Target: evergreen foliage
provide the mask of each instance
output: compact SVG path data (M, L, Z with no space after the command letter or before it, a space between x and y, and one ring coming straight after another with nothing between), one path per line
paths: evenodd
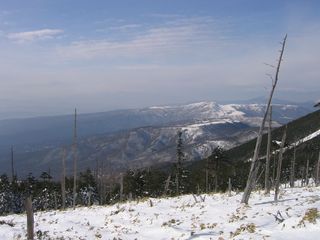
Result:
M182 134L183 134L181 130L179 130L177 134L177 139L176 156L177 160L174 166L174 170L173 172L174 178L174 183L173 181L171 185L173 185L175 189L175 194L179 195L180 194L187 193L189 190L190 181L189 177L190 173L189 172L186 168L185 165L186 159L184 151L183 141Z
M123 199L138 199L146 197L158 197L164 194L173 196L179 194L198 193L207 191L225 191L228 186L228 179L231 179L233 190L244 190L251 162L247 161L252 157L255 140L250 141L242 145L227 151L220 147L215 148L208 158L196 162L186 161L183 146L183 132L179 131L177 135L176 155L177 159L175 163L171 163L158 167L129 170L123 175ZM37 178L30 173L24 180L14 178L11 182L6 174L0 175L0 214L19 213L24 211L23 203L27 195L32 197L34 210L60 209L62 204L60 183L54 180L49 172L44 172ZM87 206L93 204L111 204L120 200L120 188L119 175L115 174L107 177L101 182L97 173L94 177L92 170L88 169L86 171L79 173L77 184L77 205ZM290 175L290 166L293 155L293 143L320 128L320 110L288 124L287 149L284 154L281 176L281 182L288 182ZM304 179L307 172L310 177L314 177L320 146L320 135L312 139L300 144L296 149L295 174L296 179ZM72 207L73 189L73 177L66 177L66 207ZM276 153L271 156L270 176L274 173L278 154ZM263 137L262 148L259 161L264 164L264 159L267 136ZM273 130L272 135L277 140L282 136L283 126ZM264 177L257 180L257 187L264 185ZM168 192L165 192L166 181L170 179ZM309 168L307 169L306 159L309 159ZM277 150L278 146L274 145L272 151ZM206 184L211 186L208 190ZM206 180L206 172L208 172L208 176Z

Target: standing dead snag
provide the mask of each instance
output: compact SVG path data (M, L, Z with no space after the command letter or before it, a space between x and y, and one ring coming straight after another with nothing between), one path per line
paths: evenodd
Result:
M228 196L231 197L232 186L231 179L229 176L228 183Z
M169 191L169 187L171 179L171 174L169 174L169 175L165 182L164 196L166 196Z
M306 186L310 185L309 184L309 158L307 158L306 168L305 179Z
M65 207L66 199L65 182L66 171L65 166L66 153L66 149L64 148L62 152L62 168L61 183L61 187L62 203L62 208L64 211Z
M267 147L266 160L265 177L265 194L269 194L270 192L271 185L270 182L270 167L271 143L271 137L272 119L272 106L271 104L268 113L269 111L269 117L268 134Z
M293 157L291 161L290 174L290 187L292 188L294 187L295 177L295 169L296 153L296 143L294 143L293 150Z
M11 175L12 179L12 184L15 180L14 165L14 157L13 146L11 146L11 173L12 177Z
M120 173L120 201L123 201L123 189L124 191L123 184L123 173Z
M209 159L207 156L206 160L206 164L205 175L205 190L207 194L209 191Z
M319 186L319 178L320 164L320 151L319 149L319 154L317 163L316 168L316 179L315 180L316 186Z
M73 158L74 170L73 188L73 209L75 209L76 202L76 198L77 192L76 194L77 171L77 111L75 108L74 119L74 130L73 147L73 154L74 160Z
M319 153L318 160L316 166L315 181L316 186L319 186L319 176L320 172L319 174L320 168L320 151L319 149ZM313 106L316 107L320 107L320 101L318 102Z
M25 206L27 217L27 240L33 240L34 238L34 217L32 203L31 197L29 195L25 201Z
M267 104L266 111L263 118L259 131L253 156L249 174L244 192L242 198L241 203L249 204L248 203L249 199L252 191L253 190L257 175L258 161L259 150L260 150L263 132L269 108L270 108L271 102L274 92L276 85L277 85L279 73L285 46L287 36L286 34L282 43L282 48L280 52L280 56L276 70L275 76L269 98Z
M274 201L277 201L278 199L279 189L280 183L281 171L283 156L284 150L284 146L286 139L287 126L286 126L284 131L280 147L279 158L278 160L277 173L275 187L275 192Z

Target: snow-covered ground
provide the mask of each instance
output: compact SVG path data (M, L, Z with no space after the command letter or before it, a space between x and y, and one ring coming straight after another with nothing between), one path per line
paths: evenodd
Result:
M245 206L240 203L242 193L238 194L233 193L231 197L225 194L202 195L203 202L197 195L197 202L192 194L174 198L148 199L139 202L135 201L103 207L98 206L77 208L76 210L40 212L35 213L35 231L42 235L44 239L172 239L300 239L319 239L320 233L320 214L316 211L320 209L320 187L307 187L303 188L282 189L279 203L273 203L273 195L265 196L261 193L255 192L250 200L249 206ZM0 239L26 239L26 218L23 214L0 217Z

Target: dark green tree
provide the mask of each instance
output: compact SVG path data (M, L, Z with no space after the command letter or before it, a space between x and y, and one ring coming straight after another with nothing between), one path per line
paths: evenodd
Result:
M212 154L208 157L207 162L208 182L209 190L213 190L216 192L221 189L221 185L224 184L225 178L225 172L226 174L225 167L227 158L224 150L222 147L218 146L213 150Z
M190 184L189 179L189 171L186 169L185 164L186 159L185 155L184 150L182 135L183 134L181 130L179 130L177 134L177 139L176 156L177 160L175 164L175 175L174 173L175 179L175 183L174 181L176 195L177 194L181 194L186 193L190 190L189 188Z

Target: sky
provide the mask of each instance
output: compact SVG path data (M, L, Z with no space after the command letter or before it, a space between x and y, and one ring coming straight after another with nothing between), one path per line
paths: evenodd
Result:
M320 53L320 1L270 0L266 1L232 0L92 0L48 0L8 1L0 0L0 118L64 114L71 113L76 106L80 113L142 107L203 101L231 102L269 95L272 80L269 75L274 75L276 65L283 37L288 33L288 38L280 73L279 82L276 92L276 97L293 101L315 101L319 99Z

